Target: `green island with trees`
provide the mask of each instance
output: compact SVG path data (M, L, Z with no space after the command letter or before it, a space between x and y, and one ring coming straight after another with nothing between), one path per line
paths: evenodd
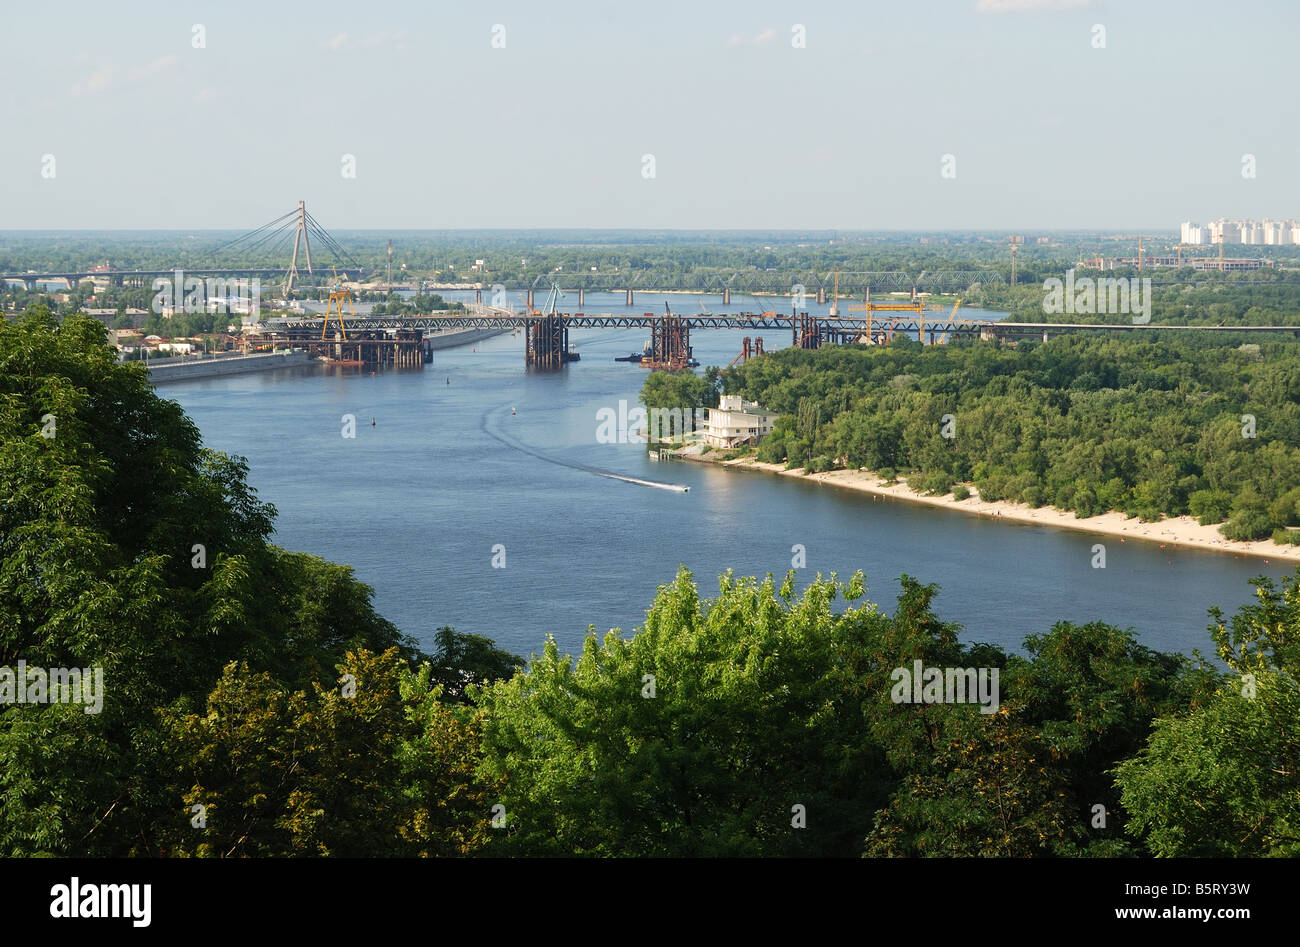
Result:
M72 703L0 703L0 852L7 856L1106 856L1294 856L1300 854L1300 572L1280 584L1257 579L1258 600L1229 618L1211 611L1210 635L1218 661L1151 651L1120 627L1062 622L1025 640L1023 655L963 640L931 607L938 588L904 575L892 614L866 599L864 576L780 580L721 576L716 597L706 599L685 569L663 584L634 635L589 633L581 656L561 655L552 639L527 664L483 638L440 628L428 653L373 610L372 593L348 568L271 544L275 510L255 495L243 460L206 449L181 408L153 392L143 365L117 363L99 322L36 309L0 328L0 666L103 668L105 695L99 714ZM1042 436L1068 421L1075 394L1058 395L1051 366L1099 381L1077 392L1090 413L1106 409L1107 352L1069 340L1009 355L989 350L788 353L747 365L743 384L808 416L807 430L783 429L812 450L861 407L849 393L878 373L887 397L904 400L903 440L948 397L960 411L961 379L989 377L991 393L1015 392L1052 417ZM919 660L928 666L998 668L1002 684L996 713L968 703L894 703L890 672ZM1173 354L1139 346L1146 368L1114 377L1167 405L1184 380ZM1273 362L1207 350L1202 360L1262 388L1286 383Z
M738 394L782 415L773 432L757 448L757 459L816 472L842 467L870 469L889 479L902 475L918 491L940 495L972 483L982 498L1051 506L1086 517L1113 510L1148 521L1188 514L1204 525L1218 524L1226 539L1300 542L1300 345L1263 338L1138 334L1119 336L1068 335L1010 346L974 341L927 347L900 336L887 346L829 346L816 350L783 349L709 377L671 381L648 377L641 396L648 406L709 405L719 389Z

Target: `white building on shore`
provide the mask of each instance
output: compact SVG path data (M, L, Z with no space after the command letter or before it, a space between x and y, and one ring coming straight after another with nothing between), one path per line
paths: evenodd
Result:
M756 444L771 431L780 414L763 410L756 402L746 402L738 395L722 395L718 407L709 410L704 436L705 442L712 447L729 448L748 443Z

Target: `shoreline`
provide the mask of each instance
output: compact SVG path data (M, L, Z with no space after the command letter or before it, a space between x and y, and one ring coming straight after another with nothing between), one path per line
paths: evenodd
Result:
M1140 541L1225 553L1300 563L1300 546L1275 544L1271 539L1252 541L1229 541L1218 532L1218 524L1202 526L1191 516L1178 516L1147 524L1116 511L1079 519L1071 512L1044 506L1035 508L1019 502L982 500L974 486L967 485L972 495L966 500L956 500L951 494L932 496L916 493L902 480L888 486L872 472L861 470L840 470L804 475L801 467L786 471L784 465L759 462L750 456L721 462L697 457L682 458L721 467L755 470L907 501L927 504L965 513L1004 521L1049 526L1116 537L1123 543L1131 538Z

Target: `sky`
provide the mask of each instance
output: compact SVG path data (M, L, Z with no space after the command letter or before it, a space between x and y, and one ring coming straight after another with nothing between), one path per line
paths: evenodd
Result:
M0 51L0 99L6 119L0 142L0 229L252 229L296 207L300 199L326 229L594 228L922 230L1175 230L1182 220L1300 217L1300 131L1296 100L1300 3L1205 0L805 0L438 2L189 2L54 2L8 5Z

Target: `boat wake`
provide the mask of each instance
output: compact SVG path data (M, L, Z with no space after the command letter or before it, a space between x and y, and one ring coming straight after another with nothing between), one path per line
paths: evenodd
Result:
M554 465L586 472L597 476L642 486L682 493L689 492L689 486L627 476L587 465L552 457L525 445L490 425L494 415L504 413L504 408L498 412L488 411L482 416L480 428L487 434L507 446Z
M637 478L595 470L591 468L585 468L600 476L639 485L678 492L689 492L688 486Z

